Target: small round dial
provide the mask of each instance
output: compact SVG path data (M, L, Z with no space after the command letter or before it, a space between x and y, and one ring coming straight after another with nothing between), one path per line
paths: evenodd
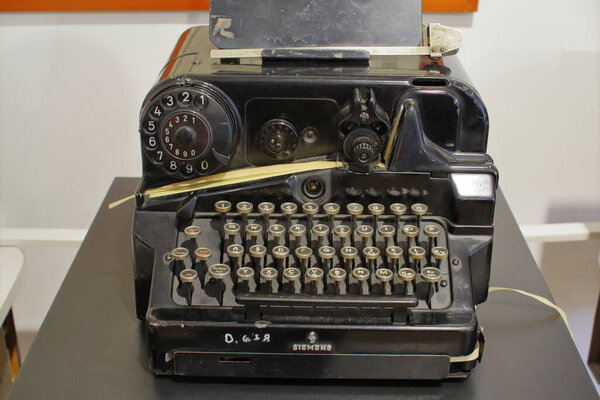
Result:
M234 106L226 94L216 87L204 82L197 82L192 86L176 86L167 88L150 99L142 111L140 123L143 148L147 158L144 173L151 170L160 172L154 176L163 181L213 174L228 163L234 150L239 122L239 117Z
M202 117L194 113L187 111L173 114L164 120L161 130L161 138L164 149L172 156L180 160L193 160L203 155L211 142L211 132L209 127Z
M261 128L259 136L260 145L263 151L268 157L279 160L284 160L290 158L296 150L298 143L298 133L295 127L289 122L283 119L274 119L269 121Z

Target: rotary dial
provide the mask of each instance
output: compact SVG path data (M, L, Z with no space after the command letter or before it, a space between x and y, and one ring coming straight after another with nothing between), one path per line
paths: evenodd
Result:
M205 83L200 83L196 86L175 87L166 90L155 96L143 110L140 130L142 135L144 151L150 163L159 167L168 174L187 178L195 176L212 174L227 163L232 155L238 123L238 117L226 95L217 88Z
M162 123L161 136L162 144L166 152L177 159L184 160L192 160L204 155L211 141L211 134L210 129L204 119L197 114L187 111L173 114Z

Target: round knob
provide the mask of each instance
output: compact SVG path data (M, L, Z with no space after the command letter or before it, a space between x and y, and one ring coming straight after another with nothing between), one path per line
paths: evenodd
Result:
M354 145L352 149L352 160L360 164L366 165L372 163L377 158L377 154L374 147L371 143L365 141Z

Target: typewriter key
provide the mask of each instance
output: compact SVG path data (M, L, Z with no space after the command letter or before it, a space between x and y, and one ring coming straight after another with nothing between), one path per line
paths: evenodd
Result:
M259 211L263 216L264 229L263 233L263 237L265 244L268 240L267 236L267 232L269 224L269 218L271 214L275 211L275 206L273 203L269 202L263 202L258 205L258 209Z
M218 282L218 289L219 289L217 298L219 305L223 306L223 298L225 287L223 280L230 276L231 271L230 267L224 264L214 264L208 268L208 272L210 277Z
M380 252L379 248L371 246L370 246L363 248L363 255L368 265L368 269L373 272L376 262L377 258L380 256Z
M216 212L220 213L222 225L225 225L226 221L227 213L231 211L232 207L232 206L231 202L224 200L220 200L222 201L217 201L214 206Z
M173 271L176 277L179 278L179 273L185 269L184 262L189 256L189 252L187 248L179 247L181 248L176 248L171 251L171 255L174 260L174 267Z
M296 204L291 202L287 202L282 204L281 204L280 208L282 213L285 215L287 223L287 224L288 229L291 225L291 221L293 214L297 213L298 208Z
M319 247L323 246L324 238L328 235L330 230L328 226L324 224L317 224L312 227L312 232L317 238Z
M235 269L242 266L242 264L241 259L244 253L244 247L238 244L232 244L227 247L226 252L228 256L232 263L232 268Z
M248 224L246 227L245 231L247 236L249 236L252 244L256 244L257 238L260 234L262 231L262 226L258 224Z
M365 289L365 281L368 287L368 281L370 278L371 273L368 269L361 267L359 267L352 270L352 277L358 282L359 286L359 291L361 295L362 295L366 294Z
M236 235L240 232L241 228L239 224L235 223L226 223L223 228L224 232L227 236L227 240L230 242L233 242L235 238L235 234Z
M275 210L275 206L273 203L269 202L263 202L258 205L258 209L261 214L262 214L264 218L266 223L268 222L268 218Z
M418 244L417 239L419 234L419 230L416 226L412 225L404 225L401 230L403 235L407 238L407 246L410 247Z
M425 259L426 254L426 250L423 248L419 246L413 246L408 249L409 258L412 260L411 263L416 272L420 271L421 267L421 260Z
M427 303L429 308L431 308L431 301L433 294L439 289L438 284L442 277L442 273L440 269L433 267L426 267L421 270L420 276L422 280L429 283L429 289L427 299Z
M369 239L373 238L374 234L374 229L372 226L363 224L359 226L356 230L357 235L361 237L363 246L368 246L368 243ZM375 240L373 240L373 244L375 244Z
M292 267L288 268L286 268L283 272L283 276L286 280L290 282L294 282L299 280L301 276L301 272L298 268Z
M339 213L341 209L339 204L335 203L328 203L323 206L323 209L326 215L328 215L329 219L330 225L334 223L333 222L335 215L339 214Z
M179 277L182 284L181 287L183 295L184 296L189 306L192 302L192 297L194 289L193 284L194 280L198 278L198 273L192 269L186 269L181 271Z
M400 242L399 241L400 225L400 218L401 216L406 214L407 210L407 206L401 203L394 203L390 205L390 209L391 213L395 216L395 226L397 230L396 239L396 243Z
M319 208L318 204L311 202L307 202L309 203L303 203L302 206L303 213L307 215L308 223L308 227L311 228L312 226L313 216L318 213L319 209Z
M306 269L306 277L310 283L312 288L313 293L317 294L317 282L322 281L322 280L324 276L324 271L320 268L315 267L311 268Z
M350 236L352 232L351 228L345 225L339 225L334 228L334 235L339 238L342 245L343 247L346 243L346 239Z
M201 228L197 226L189 226L184 229L184 233L187 238L191 239L195 244L195 240L200 236L201 232Z
M258 278L260 268L261 268L263 259L267 253L267 247L260 245L254 245L249 248L249 252L254 268L255 272Z
M394 237L396 233L396 229L393 226L389 225L383 225L378 229L378 233L383 239L384 237L385 247L391 246L390 245L390 240Z
M385 207L383 204L377 203L372 203L368 205L368 209L369 213L373 216L373 226L376 230L377 228L378 216L382 215L385 211Z
M329 270L328 276L331 281L335 283L335 288L336 294L340 294L340 283L346 281L347 276L347 272L344 269L340 268L331 268L333 269Z
M428 210L428 206L422 203L416 203L411 206L411 210L413 214L417 216L417 227L420 228L421 223L421 219L423 215L427 214Z
M274 268L270 267L266 267L266 268L261 269L260 274L261 277L265 282L270 283L271 287L271 292L275 292L275 283L279 274L277 270Z
M388 262L388 267L393 270L397 271L399 268L399 261L403 254L403 250L401 247L397 246L388 246L386 249L386 254Z
M301 246L301 239L306 233L306 228L304 225L300 224L295 224L290 227L289 231L292 236L295 243L295 247L297 247Z
M179 261L184 261L189 255L189 250L185 248L181 247L172 250L171 254L174 260Z
M326 271L328 271L332 265L332 261L335 255L335 250L333 247L329 246L323 246L318 249L319 258L320 257L321 258L321 262L322 268Z
M361 204L355 203L349 203L346 208L347 208L347 213L351 215L351 222L352 220L351 227L351 232L354 232L356 228L356 220L357 216L362 214L363 212L363 207ZM352 244L354 244L354 242L352 239Z
M439 246L431 248L431 253L433 257L436 261L435 266L439 267L441 264L442 260L446 259L448 256L449 252L447 248Z
M284 226L279 224L272 224L274 225L270 225L268 230L271 235L274 239L276 245L281 245L281 239L284 237L286 230Z
M195 250L194 254L197 262L205 262L209 260L212 255L212 250L211 250L207 248L199 248Z
M237 212L241 215L242 222L242 226L245 230L245 228L247 222L248 214L249 214L253 211L253 207L252 203L245 201L243 201L236 204L236 208Z
M441 232L441 229L436 225L426 225L423 230L423 231L425 235L428 239L429 249L431 251L433 247L437 246L437 239Z
M195 268L199 275L201 287L204 288L205 275L207 267L207 261L211 258L212 254L211 250L207 248L199 248L195 250L194 254L196 262Z
M282 272L285 266L285 262L289 255L289 251L288 247L284 246L277 246L272 249L272 254L275 261L275 264L279 274L278 277L278 283L281 284Z
M222 201L217 201L214 206L216 212L223 214L230 212L232 208L232 206L231 202L224 200L220 200Z
M416 273L413 269L409 268L403 268L398 271L398 275L400 279L404 282L404 295L409 295L410 293L414 293L415 285L414 287L414 282L416 278ZM409 286L411 290L409 292Z
M387 288L389 284L393 279L394 275L392 271L389 269L385 268L381 268L376 270L375 275L376 279L382 284L382 290L383 294L387 294Z
M299 247L295 249L295 255L298 261L298 266L299 264L301 271L306 271L309 267L309 261L313 254L313 252L311 248L307 247ZM302 278L304 278L305 275L302 275ZM304 284L304 279L301 283Z
M237 277L239 282L247 282L254 279L254 271L252 268L248 267L242 267L237 269L236 274ZM236 285L235 284L237 290L237 283Z

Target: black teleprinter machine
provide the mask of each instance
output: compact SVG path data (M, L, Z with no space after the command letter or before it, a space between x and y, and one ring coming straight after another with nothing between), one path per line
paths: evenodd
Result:
M463 38L458 31L438 24L421 25L421 0L316 1L302 0L212 0L209 26L192 28L183 33L158 80L145 99L140 113L143 177L137 190L133 230L137 316L146 323L152 370L159 375L297 378L421 379L465 378L481 358L484 338L474 308L488 298L497 171L486 151L489 118L485 106L454 56Z

